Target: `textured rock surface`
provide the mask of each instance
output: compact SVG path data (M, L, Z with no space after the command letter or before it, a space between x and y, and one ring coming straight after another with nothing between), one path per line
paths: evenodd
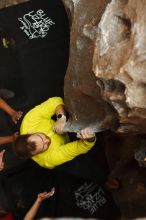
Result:
M105 101L101 97L100 92L100 88L97 86L96 81L97 80L92 70L93 63L94 42L96 30L101 17L105 9L108 2L107 0L101 2L100 0L92 1L85 0L83 1L73 1L70 7L72 14L71 40L70 60L65 80L65 103L68 110L70 114L70 119L66 130L75 131L79 130L83 127L89 125L97 129L102 129L102 127L116 127L117 121L118 116L115 110Z
M111 128L121 133L137 133L146 132L146 72L145 68L146 50L145 44L146 38L145 30L146 10L146 5L144 0L116 0L110 1L106 0L102 1L98 0L91 1L83 0L74 0L70 1L64 0L67 7L70 8L72 16L71 41L70 60L68 69L65 80L65 102L70 115L70 122L67 129L72 130L77 130L87 125L93 126L95 130Z
M146 88L145 83L146 79L145 62L146 57L145 54L146 50L145 43L146 39L145 35L146 31L146 2L142 0L121 0L106 1L94 0L90 1L86 0L63 0L66 6L72 24L71 29L70 58L67 73L65 79L65 103L70 116L66 130L73 131L77 131L83 127L87 126L91 126L97 131L101 129L112 129L119 133L129 134L142 133L146 133ZM120 179L122 186L120 190L113 192L114 198L121 210L123 220L130 220L145 216L146 177L144 168L139 167L138 161L144 154L139 147L146 138L145 136L139 135L122 137L115 134L111 134L103 138L107 160L111 170L111 175ZM137 154L134 153L138 150Z
M9 6L19 4L23 2L30 1L28 0L1 0L0 3L0 8L8 7Z

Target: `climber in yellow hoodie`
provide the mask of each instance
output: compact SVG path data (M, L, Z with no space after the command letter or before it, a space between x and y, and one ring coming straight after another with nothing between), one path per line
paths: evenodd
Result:
M93 130L89 128L86 128L77 133L78 140L70 142L67 134L63 134L63 128L66 122L66 117L63 100L59 97L54 97L48 99L48 100L37 106L28 112L25 116L22 122L20 129L20 136L15 140L13 148L15 153L19 156L25 158L31 158L37 163L41 166L47 168L52 169L59 165L71 160L80 154L84 154L90 150L94 146L95 142L95 134ZM52 118L53 115L56 115L57 121L55 122Z

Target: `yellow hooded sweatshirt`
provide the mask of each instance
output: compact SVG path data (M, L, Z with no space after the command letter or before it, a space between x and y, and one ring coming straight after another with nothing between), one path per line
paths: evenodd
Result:
M56 108L60 105L64 105L62 98L58 97L52 97L54 98L50 98L46 101L39 105L35 107L26 114L22 122L20 130L20 134L25 134L33 132L34 133L43 133L50 137L51 138L51 142L47 150L32 157L32 159L42 167L52 169L57 166L71 160L77 156L81 154L83 154L87 152L94 146L95 142L91 142L80 140L69 142L69 138L67 134L65 135L60 135L55 133L52 128L55 122L52 118L52 117L55 113Z

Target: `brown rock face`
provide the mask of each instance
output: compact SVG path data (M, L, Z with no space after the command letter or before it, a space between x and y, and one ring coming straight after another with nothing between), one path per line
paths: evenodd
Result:
M98 0L91 1L85 0L74 0L70 1L64 0L66 6L69 8L72 16L70 60L65 80L65 101L67 109L70 115L70 120L65 130L76 131L85 126L91 126L97 131L103 129L112 129L119 133L141 133L146 132L146 60L146 30L145 26L146 14L146 4L144 0L116 0L110 1L106 0L102 1Z
M103 138L107 160L111 170L111 175L119 178L122 184L122 188L112 193L114 198L121 210L122 214L123 220L135 219L139 217L145 217L145 210L146 182L145 168L139 167L139 164L146 167L146 139L145 135L140 135L140 133L146 133L146 70L145 66L146 54L146 2L143 0L118 0L106 1L94 0L90 1L86 0L63 0L68 10L69 17L72 22L71 30L70 51L70 57L69 64L65 80L64 94L66 107L70 115L69 121L66 127L67 131L77 131L86 126L91 126L96 131L103 129L111 129L116 131L116 133L132 134L139 133L133 137L132 135L122 137L118 134Z
M19 4L23 2L30 1L28 0L1 0L0 3L0 8L8 7L9 6Z

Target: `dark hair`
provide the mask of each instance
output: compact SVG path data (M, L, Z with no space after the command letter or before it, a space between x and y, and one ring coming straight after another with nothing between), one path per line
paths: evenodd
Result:
M16 154L17 155L22 158L25 159L31 158L32 157L32 153L36 148L36 146L34 142L32 142L28 141L28 138L32 135L28 134L24 134L26 135L21 135L14 141L13 146L13 150Z

